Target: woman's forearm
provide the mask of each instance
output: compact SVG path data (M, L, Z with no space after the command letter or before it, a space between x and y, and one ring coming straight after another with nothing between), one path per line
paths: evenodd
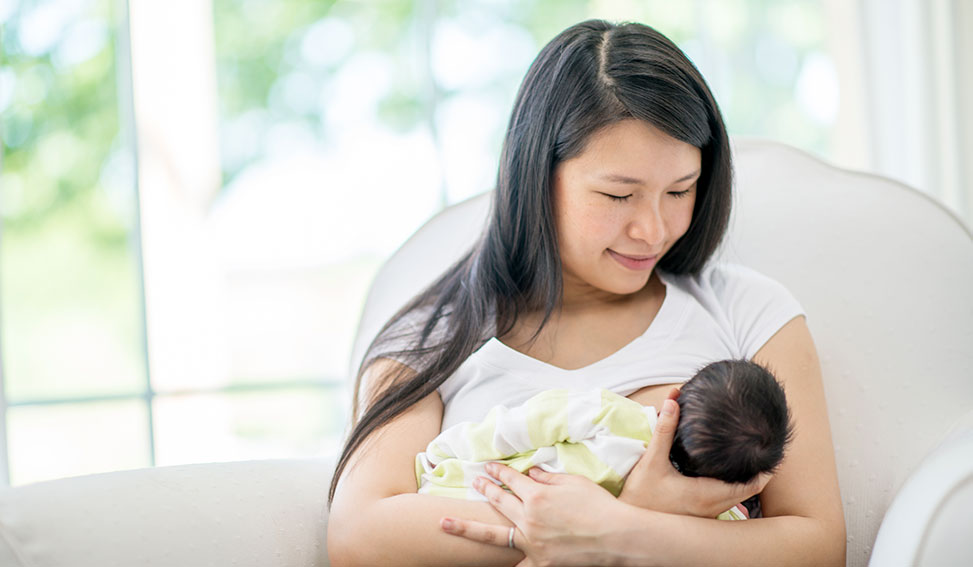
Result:
M484 544L450 536L440 529L440 519L446 516L461 517L497 524L513 525L486 503L416 494L401 494L373 502L356 511L355 517L336 517L329 520L328 549L331 564L340 567L361 565L434 566L513 566L525 557L520 551Z
M618 555L606 560L605 564L638 566L673 565L737 565L744 563L751 565L807 565L812 566L845 565L845 542L843 529L818 519L795 516L784 516L737 521L725 521L666 514L626 505L626 510L617 516L617 527L606 547Z

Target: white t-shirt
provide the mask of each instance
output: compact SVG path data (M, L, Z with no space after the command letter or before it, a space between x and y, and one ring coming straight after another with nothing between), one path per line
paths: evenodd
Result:
M644 333L610 356L582 368L567 371L517 352L493 337L474 353L438 389L445 407L442 430L464 421L480 421L496 405L516 406L542 391L553 388L585 389L604 388L626 396L645 386L684 382L710 362L727 359L750 359L786 323L804 312L797 300L779 283L750 269L736 265L719 265L705 268L699 276L676 276L656 271L667 289L664 301L654 320Z

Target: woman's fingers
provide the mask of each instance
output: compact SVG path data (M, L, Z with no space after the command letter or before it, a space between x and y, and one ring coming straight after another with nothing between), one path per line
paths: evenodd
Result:
M540 483L547 484L555 484L569 475L562 474L552 474L538 467L534 467L528 470L528 476L532 479Z
M747 499L762 492L766 486L773 477L773 473L766 472L760 474L748 483L743 486L743 496L740 501L742 501Z
M441 529L450 534L460 536L470 540L502 547L508 547L510 527L486 524L481 522L447 517L441 519ZM515 530L515 545L520 540Z
M773 477L773 473L769 472L766 472L759 475L749 483L749 489L753 490L754 494L762 492L763 490Z
M487 498L488 502L498 511L517 525L523 519L523 504L521 500L525 492L529 492L531 487L527 484L532 482L527 477L508 467L491 463L486 466L487 472L511 489L513 493L508 492L490 480L484 477L477 478L473 482L473 487Z
M766 485L772 477L772 473L762 473L747 483L725 483L717 480L712 486L714 491L718 493L723 493L728 495L728 502L732 505L743 501L762 492Z
M486 471L494 478L500 481L509 488L521 499L530 494L535 488L535 482L523 474L514 469L499 463L490 463L485 466Z
M679 413L678 403L671 397L664 401L650 440L645 452L632 469L619 496L619 500L632 505L664 512L679 513L683 510L685 483L682 476L672 467L669 457L675 434ZM676 395L670 391L670 396Z
M772 477L771 473L763 473L749 483L728 483L713 478L697 477L693 478L695 484L694 495L698 498L699 509L691 513L703 517L714 517L733 506L747 499L760 493Z
M514 533L514 546L528 558L516 567L530 567L534 565L578 565L607 564L592 560L606 532L605 523L616 516L612 511L620 506L612 494L594 482L580 476L565 474L552 474L536 469L528 477L506 467L491 467L493 476L513 486L526 487L530 495L522 501L484 477L488 485L481 485L484 493L489 493L490 503L501 502L499 511L516 524L514 532L509 526L500 526L447 518L442 519L442 529L447 533L475 541L502 547L507 545L509 534ZM511 517L510 509L515 509L522 519Z
M667 398L662 405L662 410L658 418L656 426L649 444L649 450L655 452L666 455L667 458L673 442L679 418L679 404L672 398Z

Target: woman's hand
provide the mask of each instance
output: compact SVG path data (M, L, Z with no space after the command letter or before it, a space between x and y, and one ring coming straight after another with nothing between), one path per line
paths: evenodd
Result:
M525 475L495 462L486 466L487 473L511 489L511 493L485 478L476 479L473 486L486 497L491 505L515 525L513 544L527 556L517 567L551 565L589 565L610 563L612 548L606 537L618 531L611 521L618 518L619 506L623 503L661 512L712 518L762 490L771 477L765 474L748 484L729 484L714 479L685 477L677 471L668 460L678 420L677 388L669 393L646 452L632 470L618 499L592 481L577 475L548 473L534 467ZM510 540L510 527L453 518L443 518L440 525L445 532L479 542L505 547Z
M711 478L683 476L671 464L669 457L679 417L679 406L675 401L680 391L674 387L662 405L662 411L646 451L629 474L618 499L632 505L661 512L712 518L754 495L760 493L771 478L771 474L762 474L748 484L728 483Z
M508 467L494 463L487 466L487 472L512 490L513 494L484 478L477 479L473 484L496 509L516 525L513 541L515 547L525 553L526 557L517 567L553 565L563 566L604 564L608 552L605 536L613 532L610 521L620 504L610 493L595 483L583 477L567 474L552 474L533 467L526 476ZM508 545L511 528L472 521L445 517L440 523L444 531L475 541L504 547Z

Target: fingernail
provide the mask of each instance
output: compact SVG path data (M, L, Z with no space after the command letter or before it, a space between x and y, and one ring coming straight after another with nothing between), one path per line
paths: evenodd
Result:
M677 403L670 399L666 399L663 404L662 413L666 415L672 415L675 411Z
M485 468L488 473L495 476L497 472L497 466L496 464L491 462L485 465Z
M446 518L442 520L441 525L444 530L450 530L454 527L454 523L452 519L448 518Z

